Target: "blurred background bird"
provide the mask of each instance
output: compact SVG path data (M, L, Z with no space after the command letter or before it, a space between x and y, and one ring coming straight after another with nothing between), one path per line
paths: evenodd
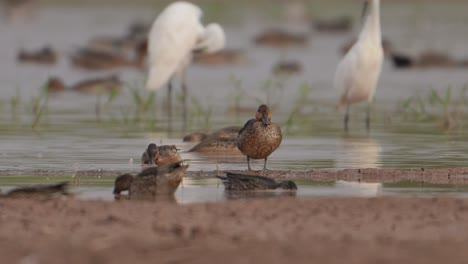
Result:
M347 53L338 65L335 76L334 83L335 88L341 90L342 94L338 104L337 108L346 107L346 112L344 118L344 130L348 133L349 111L350 105L362 102L368 102L366 117L366 126L368 133L370 129L370 110L375 91L380 74L383 57L381 30L380 21L380 0L369 0L364 3L363 14L366 17L364 25L359 36L358 40Z
M186 68L192 61L193 53L214 53L224 48L225 44L225 35L223 30L219 24L208 24L206 27L201 24L202 10L197 6L187 2L173 2L161 12L154 22L150 30L148 44L149 71L146 84L146 88L150 90L156 90L167 83L168 87L168 107L169 119L172 119L172 80L177 74L181 77L183 97L183 119L185 125L187 118L187 85L185 75Z

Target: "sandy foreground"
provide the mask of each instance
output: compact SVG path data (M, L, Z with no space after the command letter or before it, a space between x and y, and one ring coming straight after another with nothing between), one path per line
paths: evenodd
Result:
M179 205L175 203L140 201L83 201L69 197L51 200L0 199L0 263L189 263L421 263L468 263L468 199L442 198L408 198L390 197L368 198L296 198L288 197L252 200L233 200L221 203ZM468 184L468 168L422 169L410 170L376 169L323 170L305 171L269 171L267 176L279 179L304 179L322 181L400 182L405 181L440 184ZM0 175L64 175L65 171L1 171ZM77 175L90 177L101 176L116 176L122 172L113 171L80 171ZM217 172L192 172L187 173L187 177L213 177Z
M82 201L71 198L44 201L12 199L0 199L0 249L1 263L212 263L427 263L468 263L468 200L448 198L408 198L384 197L367 199L361 198L276 198L260 200L239 200L222 203L179 205L171 203L124 201L113 202L95 201Z

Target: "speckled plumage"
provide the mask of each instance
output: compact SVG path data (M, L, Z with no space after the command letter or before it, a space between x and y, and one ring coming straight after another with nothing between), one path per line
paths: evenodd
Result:
M182 160L180 155L175 145L163 145L161 146L157 146L158 151L158 155L156 156L155 157L155 164L158 165L166 165L179 162ZM149 165L150 163L149 157L147 151L145 150L142 155L142 165Z
M239 153L239 149L237 147L237 140L234 138L208 138L196 145L188 151L191 152L203 152L201 153L208 152L234 152Z
M163 165L156 167L150 167L144 170L135 176L127 174L117 177L115 183L114 195L119 195L121 191L129 190L129 198L137 200L142 199L151 199L157 196L170 196L174 194L183 178L188 167L188 165L184 165L181 162L168 165ZM116 192L117 189L120 192Z
M242 128L243 127L235 126L228 126L230 127L225 127L218 130L207 136L210 138L236 138Z
M214 153L218 152L223 153L239 153L239 149L237 147L237 137L242 127L236 126L231 126L229 127L225 127L218 130L206 136L201 142L190 149L189 152L210 153Z
M285 181L278 183L272 179L266 177L241 174L227 173L225 177L221 176L217 176L217 178L221 179L225 188L225 190L230 191L269 190L279 188L287 190L296 190L297 188L296 184L291 181Z
M266 105L261 105L258 110L255 118L248 121L241 130L237 138L238 149L247 157L249 168L250 171L250 159L265 159L264 171L266 169L266 160L270 154L271 154L280 146L282 139L282 133L279 126L270 122L271 116L269 109Z

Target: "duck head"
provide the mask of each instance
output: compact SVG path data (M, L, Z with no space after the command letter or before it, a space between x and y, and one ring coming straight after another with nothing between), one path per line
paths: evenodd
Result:
M149 164L151 165L155 165L156 160L159 158L159 151L157 145L153 143L152 143L148 145L146 152L149 160Z
M268 106L263 104L258 109L256 114L256 118L257 120L262 122L265 125L269 125L271 122L271 115L270 110Z
M286 190L297 190L297 185L292 181L283 181L278 184L277 188L280 188Z

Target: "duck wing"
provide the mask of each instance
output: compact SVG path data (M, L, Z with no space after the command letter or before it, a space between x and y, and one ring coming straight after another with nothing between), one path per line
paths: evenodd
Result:
M256 121L257 123L257 120L253 118L254 119L251 119L247 121L239 132L238 135L239 135L245 130L249 127L253 125Z

